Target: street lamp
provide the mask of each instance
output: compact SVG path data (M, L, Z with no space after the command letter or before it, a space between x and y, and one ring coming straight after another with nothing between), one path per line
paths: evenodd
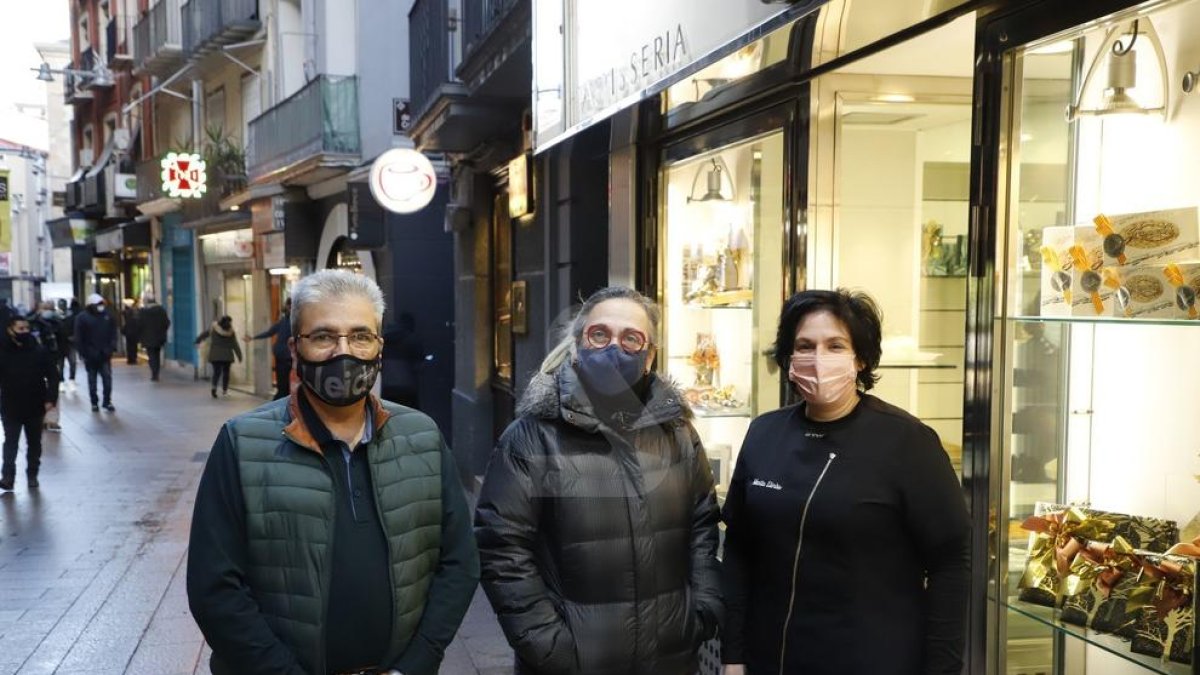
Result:
M53 74L63 74L81 77L90 77L93 85L106 87L115 84L111 72L104 64L99 64L92 70L81 70L69 68L57 69L52 68L49 63L44 62L38 67L29 69L38 72L37 79L44 82L54 82Z

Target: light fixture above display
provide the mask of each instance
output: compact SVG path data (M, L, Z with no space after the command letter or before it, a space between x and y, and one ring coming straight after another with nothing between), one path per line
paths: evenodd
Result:
M735 190L728 167L720 156L716 156L707 163L703 163L697 168L687 200L687 202L733 201L735 197ZM705 176L704 192L700 192L700 181L701 175Z
M1118 26L1110 29L1103 44L1090 65L1076 100L1068 109L1067 116L1070 122L1082 116L1101 116L1135 114L1159 114L1166 119L1169 102L1166 61L1162 45L1156 30L1148 18L1140 18L1125 26ZM1138 66L1135 45L1143 36L1154 50L1162 92L1161 105L1151 106L1137 100L1130 92L1138 86ZM1085 108L1084 102L1094 90L1094 83L1103 59L1105 63L1107 85L1097 106Z

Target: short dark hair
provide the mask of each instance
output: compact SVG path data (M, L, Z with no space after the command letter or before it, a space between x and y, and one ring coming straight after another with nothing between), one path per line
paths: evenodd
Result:
M29 318L25 316L18 313L19 314L13 314L8 317L5 325L5 329L13 327L16 323L21 322L29 323Z
M879 379L875 372L881 359L882 321L881 312L873 299L862 291L834 290L808 290L799 292L785 303L780 317L775 344L773 348L775 361L785 373L790 367L790 360L794 350L795 334L803 319L810 314L821 311L827 312L841 321L848 330L856 357L863 366L857 377L858 383L863 391L870 390Z

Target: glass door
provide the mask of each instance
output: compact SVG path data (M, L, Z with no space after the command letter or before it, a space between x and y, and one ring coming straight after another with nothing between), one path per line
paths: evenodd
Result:
M696 416L695 424L705 446L720 493L724 492L751 418L780 405L780 376L769 355L785 291L786 174L784 132L779 130L736 140L707 151L672 159L670 150L662 173L664 226L660 236L660 302L663 308L664 334L659 369L676 382Z
M1001 56L1002 84L996 123L997 291L992 320L994 339L991 505L997 517L990 530L991 586L996 629L992 673L1198 673L1195 612L1197 554L1200 548L1200 458L1195 440L1195 402L1200 399L1200 312L1195 304L1200 282L1200 104L1181 84L1196 62L1180 58L1193 42L1186 26L1200 25L1200 0L1177 0L1130 7L1111 2L1089 7L1050 2L1042 12L999 21L989 32Z

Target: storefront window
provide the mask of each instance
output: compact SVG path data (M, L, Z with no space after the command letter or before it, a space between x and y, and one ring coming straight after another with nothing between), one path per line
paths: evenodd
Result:
M684 105L708 100L738 81L778 63L785 61L788 55L789 39L792 27L787 25L725 57L668 88L665 95L665 106L668 113Z
M1067 583L1068 574L1085 574L1090 559L1065 552L1022 527L1066 504L1086 504L1095 518L1118 525L1113 532L1095 531L1080 535L1102 547L1118 533L1136 550L1156 551L1200 537L1200 460L1194 440L1194 402L1200 398L1200 325L1195 296L1200 292L1200 193L1196 191L1200 130L1200 109L1180 85L1183 73L1196 69L1188 26L1200 25L1200 0L1154 4L1005 53L1007 81L1000 181L1006 199L998 218L1003 296L997 304L998 379L1002 382L995 437L1002 453L1002 476L994 486L993 501L1002 517L995 551L1001 563L994 581L1001 627L1000 672L1093 673L1138 672L1195 673L1193 602L1168 602L1186 584L1194 594L1194 577L1164 577L1146 611L1136 609L1138 580L1150 583L1159 564L1153 556L1122 557L1117 547L1103 549L1104 583Z
M877 302L883 314L883 349L878 383L870 393L917 416L937 432L954 467L961 471L962 460L971 139L971 105L974 20L970 17L818 79L812 83L814 118L810 177L808 287L863 290Z
M697 418L696 424L711 462L720 493L725 491L737 453L752 417L779 406L780 376L768 355L783 297L784 187L784 145L782 132L775 132L669 165L665 172L665 230L661 285L665 324L662 369L680 385Z

